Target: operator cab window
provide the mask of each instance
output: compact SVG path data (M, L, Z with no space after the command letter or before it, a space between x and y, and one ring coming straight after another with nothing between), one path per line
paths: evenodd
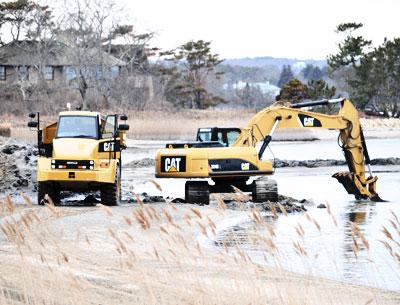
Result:
M227 132L227 146L232 146L235 142L240 134L240 132L238 131L231 131Z
M198 133L197 141L203 142L207 142L211 141L211 129L207 128L201 128Z
M97 117L93 116L60 116L59 120L56 138L85 138L98 139L98 128Z
M219 131L218 134L218 140L216 140L225 146L227 146L227 142L226 144L224 140L224 135L222 131Z
M116 123L116 119L115 115L109 115L111 116L107 116L105 121L104 126L102 130L102 138L111 138L114 136L115 132Z

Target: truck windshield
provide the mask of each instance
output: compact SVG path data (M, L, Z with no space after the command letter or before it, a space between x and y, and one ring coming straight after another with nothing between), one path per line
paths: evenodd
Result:
M61 116L59 119L57 133L57 138L94 138L94 139L98 138L98 132L97 117L93 116Z

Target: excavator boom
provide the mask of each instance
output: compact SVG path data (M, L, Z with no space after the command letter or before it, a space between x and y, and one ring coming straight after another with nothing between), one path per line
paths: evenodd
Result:
M272 135L277 128L315 128L334 129L339 130L339 137L344 155L350 172L340 172L333 175L344 187L348 193L353 195L358 199L370 199L374 201L382 201L376 192L376 185L377 177L372 175L369 156L366 143L360 123L357 109L353 105L348 99L334 99L293 104L287 107L283 106L274 106L266 108L255 115L235 142L234 146L255 146L258 142L264 141L259 153L260 160L265 150L272 138ZM326 105L332 103L341 103L340 110L337 115L329 115L303 110L303 108L320 105ZM369 167L369 178L366 177L365 165Z

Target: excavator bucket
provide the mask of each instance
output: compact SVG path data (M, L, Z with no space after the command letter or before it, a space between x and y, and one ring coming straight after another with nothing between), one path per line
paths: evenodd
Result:
M379 196L376 192L376 183L377 177L369 177L366 182L366 184L361 183L359 177L353 173L347 172L337 172L332 177L336 178L344 187L349 194L353 194L357 200L366 199L376 202L385 202Z

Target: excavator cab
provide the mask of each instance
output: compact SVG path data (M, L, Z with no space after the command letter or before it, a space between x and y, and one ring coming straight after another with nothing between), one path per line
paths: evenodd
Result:
M240 134L242 129L238 128L232 128L208 127L206 128L199 128L197 133L196 140L196 141L201 142L208 142L212 141L215 142L215 141L219 142L225 146L225 147L229 147L233 145Z

